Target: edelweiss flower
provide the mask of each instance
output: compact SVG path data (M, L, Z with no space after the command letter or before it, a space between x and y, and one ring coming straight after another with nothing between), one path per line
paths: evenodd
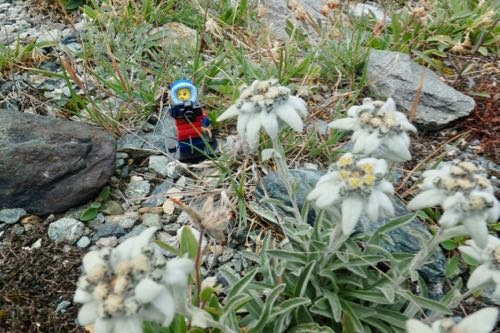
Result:
M303 123L302 119L307 116L307 110L305 102L300 98L295 96L291 96L288 88L280 86L277 80L273 79L265 81L255 80L250 87L243 86L239 99L233 105L217 118L217 121L222 121L234 117L238 117L237 129L239 137L249 145L251 152L257 149L259 141L259 133L261 126L271 138L277 138L280 127L288 126L298 132L303 131Z
M354 131L352 138L354 144L353 151L354 153L374 156L378 158L383 158L387 160L399 162L410 160L411 156L409 149L410 140L407 131L416 132L416 128L411 124L403 113L396 111L395 103L391 97L386 102L380 101L376 101L366 98L361 106L353 106L348 111L348 117L336 120L327 125L331 128Z
M352 233L364 210L370 219L375 220L381 216L390 215L394 214L394 208L390 197L394 191L392 184L384 179L387 171L387 163L383 160L379 160L372 158L367 158L356 160L351 153L347 153L342 156L328 173L320 178L316 186L308 195L308 200L314 201L317 207L323 209L332 209L336 203L342 203L342 229L344 234L348 235Z
M487 242L488 234L487 223L496 221L499 214L499 205L492 186L488 179L484 170L470 162L465 162L456 160L450 163L443 163L438 170L430 170L423 173L424 180L420 187L425 190L409 202L408 207L414 210L440 205L445 211L438 222L447 229L460 223L464 226L477 245L484 248Z
M470 315L463 319L457 318L447 318L434 322L431 327L415 319L411 319L406 322L407 333L490 333L495 327L498 314L498 310L494 308L484 308Z
M186 294L188 277L193 268L192 260L180 258L173 259L167 262L159 251L148 244L157 228L148 228L139 235L126 240L114 249L103 249L87 253L83 259L85 273L78 281L74 301L83 305L78 314L78 320L81 325L93 324L94 333L128 333L143 332L143 321L148 320L158 322L167 327L171 322L176 312L176 307L183 307L186 300Z
M495 284L495 290L492 297L495 301L500 302L500 239L493 236L488 236L487 246L485 248L481 248L472 240L466 241L467 246L460 246L458 250L482 264L476 268L470 277L467 284L467 288L474 289L486 283L491 282Z

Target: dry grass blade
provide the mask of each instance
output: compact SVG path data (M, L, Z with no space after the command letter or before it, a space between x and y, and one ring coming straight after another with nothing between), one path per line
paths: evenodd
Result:
M127 83L123 77L116 61L116 59L113 54L109 45L109 44L106 45L108 56L109 56L116 74L118 77L124 90L128 93L129 92L129 88Z
M423 69L422 68L420 75L419 81L416 90L415 98L412 104L412 106L409 115L409 121L411 122L415 121L418 104L420 100L421 92L423 88L424 79L425 73Z
M62 64L67 73L75 83L80 89L85 90L85 86L84 84L74 70L71 64L68 59L62 58L64 59L61 59Z

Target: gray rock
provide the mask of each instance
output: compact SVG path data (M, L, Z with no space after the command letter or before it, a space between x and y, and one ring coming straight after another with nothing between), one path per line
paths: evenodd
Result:
M136 222L139 218L139 213L137 212L126 212L126 213L122 215L118 215L106 216L105 218L105 222L108 223L117 224L126 229L132 228Z
M24 233L25 229L22 225L18 224L14 224L12 229L15 235L20 235Z
M98 229L100 225L104 223L105 219L104 215L102 213L98 213L96 217L94 219L87 222L86 223L87 226L94 230L96 230Z
M123 209L121 205L118 202L114 201L111 200L104 203L101 208L101 212L107 215L119 215L123 214Z
M173 183L171 179L166 179L163 183L156 187L150 195L151 198L148 199L144 201L141 205L144 207L154 207L162 205L166 199L166 196L162 195L163 194L167 193L168 190L172 187Z
M167 170L167 177L168 177L175 180L179 179L185 172L185 168L188 166L178 161L172 161L168 163Z
M101 247L113 247L117 245L118 244L118 240L116 236L112 236L110 237L105 237L101 238L96 242L96 246Z
M126 233L124 228L118 224L110 223L105 223L100 226L99 227L96 232L93 236L92 239L94 242L104 237L109 237L113 236L120 237L125 235Z
M172 135L171 133L175 133L175 128L173 128L173 122L162 121L160 120L151 133L141 131L136 134L127 134L121 137L118 141L118 151L126 153L135 158L138 157L144 157L160 153L166 152L167 143Z
M10 209L4 209L0 210L0 222L4 222L8 224L13 224L19 221L19 219L27 214L25 210L21 208L14 208Z
M151 213L145 213L142 217L142 224L149 227L156 227L161 228L162 226L160 215Z
M312 29L309 31L303 30L310 27L303 26L301 22L297 21L292 12L288 9L286 0L261 0L259 3L269 10L267 14L263 19L269 21L271 33L277 38L284 40L288 40L288 35L286 31L287 21L288 20L294 24L303 34L310 35L315 39L317 35ZM320 9L324 3L320 0L297 0L297 3L304 7L305 11L312 16L313 20L318 21L323 21L326 19L320 13Z
M0 185L0 208L21 207L36 215L40 215L64 211L88 201L95 197L106 184L114 172L115 156L115 140L110 134L98 128L79 122L73 122L33 114L2 111L0 115Z
M59 313L65 314L64 313L66 312L66 308L72 303L68 301L61 301L58 305L55 311Z
M141 224L137 224L139 225L134 226L132 230L124 236L119 239L119 241L120 243L129 238L135 236L136 236L143 232L146 228L147 230L147 227Z
M91 242L90 238L86 236L82 236L78 241L76 245L80 248L85 248L89 246Z
M73 245L81 237L82 237L85 231L85 225L81 222L75 219L69 218L62 218L50 224L48 230L48 235L50 239L56 242L67 242Z
M129 183L125 191L125 195L130 199L134 199L146 197L150 191L150 183L146 180L137 180ZM141 201L139 200L141 199L137 200L135 201Z
M178 236L174 236L166 232L160 232L162 231L158 232L158 240L159 240L163 242L176 248L179 246Z
M440 129L456 119L466 116L473 110L475 103L472 98L461 93L446 84L432 71L413 62L409 55L397 52L376 50L371 50L367 65L367 77L370 89L373 94L383 99L390 97L394 99L400 109L406 113L410 112L420 78L421 73L424 73L424 82L416 114L416 124L420 127L431 130Z
M79 220L83 212L89 208L90 206L90 204L85 204L85 205L78 207L72 208L65 213L64 216L66 218L70 218L74 219Z
M150 156L148 166L150 170L163 177L166 177L168 173L168 164L170 160L167 157L163 156Z
M172 234L176 234L178 230L182 227L182 225L177 223L170 223L163 226L163 230Z
M387 24L391 22L390 16L385 16L384 13L383 9L377 6L372 4L361 3L357 3L355 4L351 4L349 7L349 12L353 15L357 17L371 16L373 15L374 16L376 20L380 21L384 20L384 16L385 17Z
M387 239L380 244L382 246L391 253L417 253L420 249L420 243L419 238L430 239L431 235L424 223L416 218L407 224L391 231L387 233ZM420 273L425 278L429 285L430 291L436 297L442 294L442 288L445 274L444 273L446 260L440 248L433 255L429 263L421 268ZM290 170L291 179L297 183L297 202L300 209L304 206L306 196L315 185L320 177L325 173L324 171L306 170L296 169L298 170ZM263 184L270 197L284 202L286 205L291 206L286 189L276 173L272 173L263 178ZM371 233L393 219L390 218L382 218L376 221L370 220L363 214L356 228L356 232L365 233ZM399 199L394 199L395 217L406 215L410 213ZM263 193L262 188L258 187L256 191L256 195L257 199L263 198ZM308 218L308 223L314 223L315 217L315 213L310 211Z

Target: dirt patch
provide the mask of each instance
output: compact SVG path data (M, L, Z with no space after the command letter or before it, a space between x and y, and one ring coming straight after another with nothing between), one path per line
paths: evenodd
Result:
M0 333L65 332L86 332L75 323L79 306L71 304L62 311L55 311L62 300L71 302L75 288L75 284L80 274L79 269L84 251L75 247L65 247L61 244L56 244L47 237L47 226L39 225L29 232L21 235L16 235L11 228L5 231L0 249ZM41 238L41 248L30 250L29 248Z

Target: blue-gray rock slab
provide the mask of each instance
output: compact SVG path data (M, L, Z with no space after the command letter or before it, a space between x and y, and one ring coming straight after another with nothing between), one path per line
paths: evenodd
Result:
M424 223L415 217L413 220L402 226L387 233L388 241L383 241L380 245L391 253L417 253L420 249L420 238L428 240L432 237ZM428 264L421 268L420 272L429 285L430 292L437 298L441 295L444 278L445 265L446 261L442 251L439 248L432 256ZM290 172L290 181L295 183L297 187L297 202L300 209L304 206L306 196L316 184L319 179L326 171L322 171L299 169L292 169ZM277 199L289 206L291 206L288 194L284 185L277 173L272 173L263 177L262 182L270 198ZM389 218L381 218L376 221L371 221L366 215L362 215L360 220L354 232L363 233L372 233L393 219ZM393 201L395 209L395 217L401 216L411 213L399 199L395 198ZM265 196L262 187L257 187L256 194L257 201ZM313 224L316 216L311 208L308 218L308 223ZM283 210L281 213L286 214Z
M409 113L415 98L421 75L423 74L423 84L419 102L417 107L415 123L421 128L431 130L437 130L458 119L469 115L475 106L474 100L444 83L436 73L414 62L408 54L390 51L371 49L367 62L367 81L370 92L378 98L385 99L392 97L402 112Z
M71 208L92 200L108 182L115 169L116 142L112 135L101 129L84 123L59 119L52 117L18 112L0 111L0 208L23 208L29 213L40 215L66 211Z
M54 222L50 223L48 230L48 235L50 239L56 242L67 242L71 244L76 243L78 239L84 235L85 229L85 225L81 222L75 219L69 218L62 218Z
M95 242L101 238L106 237L110 237L114 236L118 238L125 235L126 233L125 229L121 226L117 224L111 223L104 223L99 226L95 234L93 236L91 240Z
M166 199L166 194L168 191L173 185L173 180L171 179L166 179L164 182L157 186L155 188L151 194L150 193L150 198L145 200L141 205L144 207L156 207L162 205L163 203Z
M13 224L18 222L23 216L27 215L27 213L24 209L20 208L12 208L10 209L4 209L0 210L0 222L3 222L9 224Z

